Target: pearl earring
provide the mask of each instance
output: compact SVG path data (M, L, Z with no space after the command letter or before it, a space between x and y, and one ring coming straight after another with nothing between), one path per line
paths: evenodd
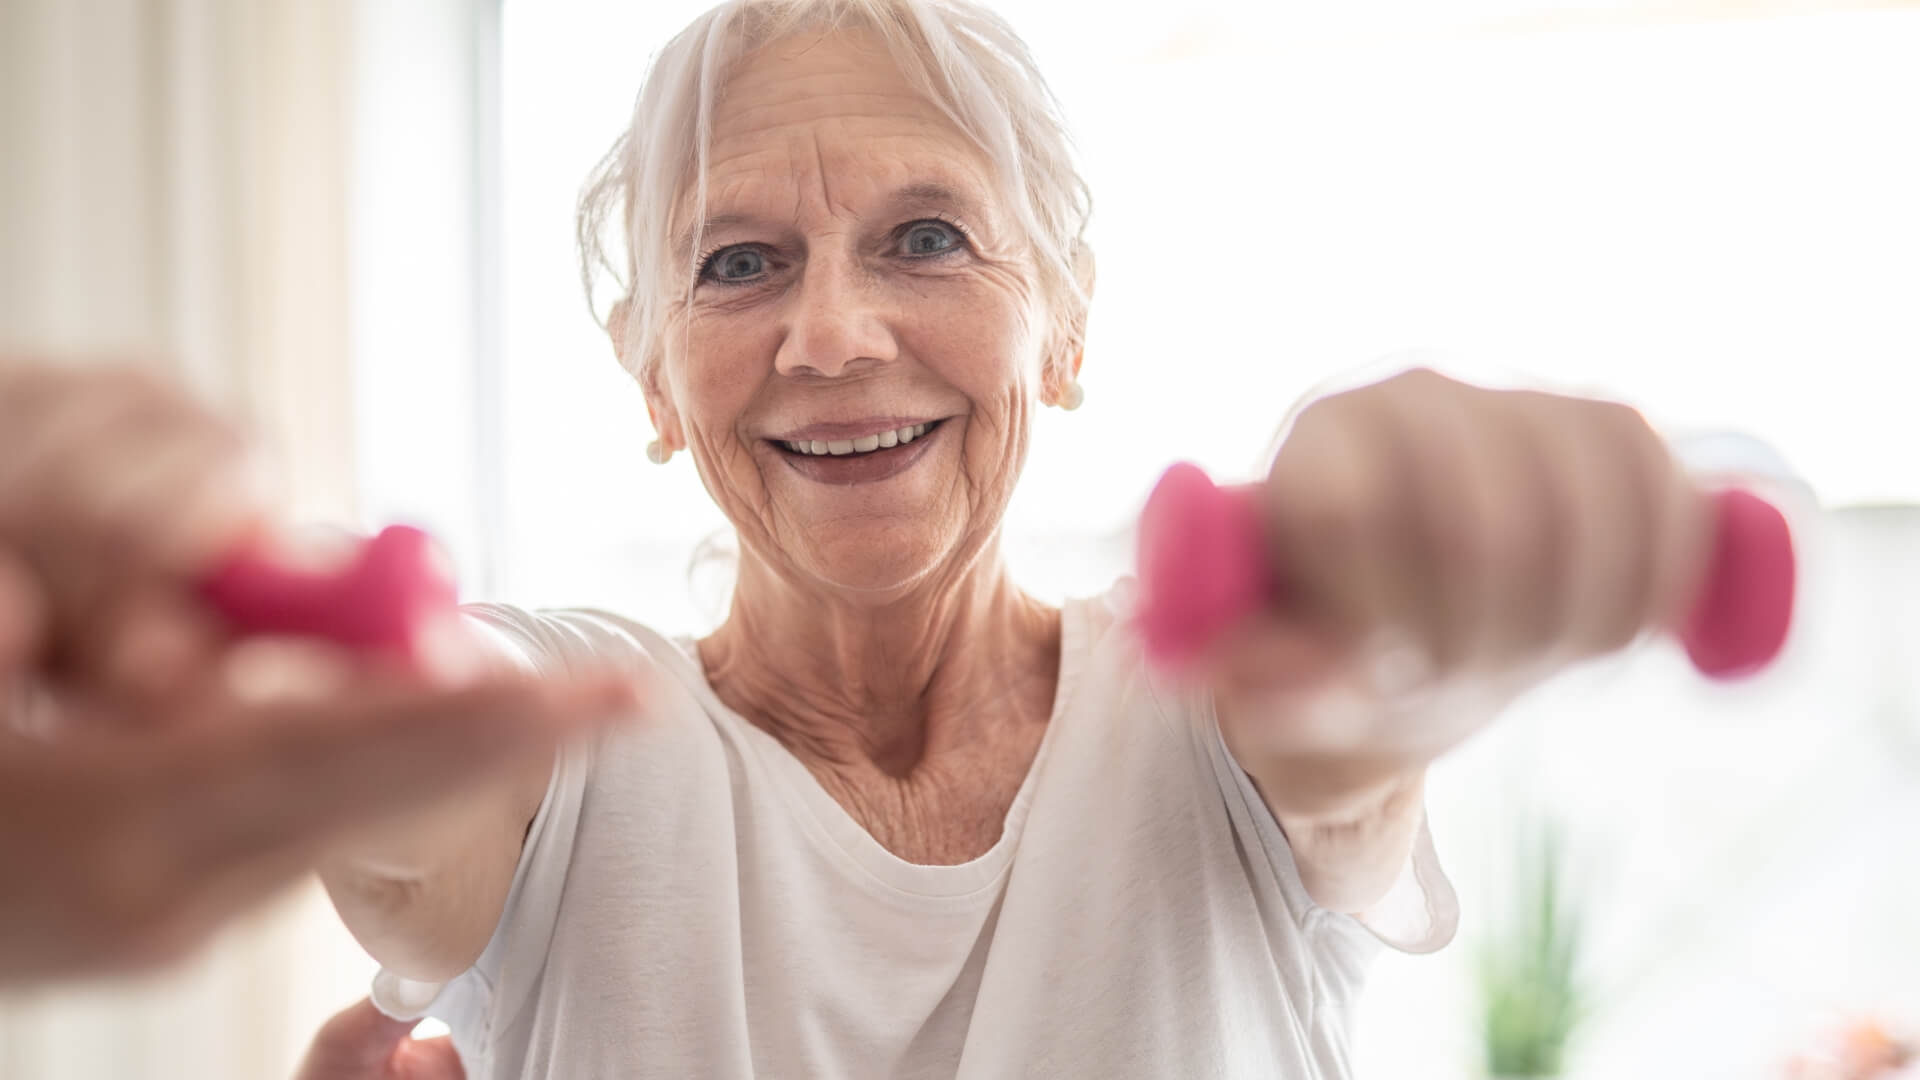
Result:
M645 450L646 458L655 465L665 465L673 453L666 447L661 440L655 439L648 443Z
M1084 389L1078 380L1067 382L1059 393L1057 403L1060 408L1067 411L1072 411L1077 409L1084 403L1085 397Z

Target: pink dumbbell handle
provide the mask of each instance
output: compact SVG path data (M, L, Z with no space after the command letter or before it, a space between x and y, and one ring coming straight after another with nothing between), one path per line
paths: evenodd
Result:
M415 657L423 628L456 610L455 586L436 560L429 537L408 526L391 526L360 546L353 559L336 570L317 572L290 569L255 552L239 552L203 583L203 592L213 606L241 633L315 636L358 649L391 652L409 660Z
M1282 581L1268 554L1251 489L1218 489L1197 466L1182 464L1169 469L1149 500L1140 525L1141 626L1150 655L1167 662L1193 655L1220 632L1274 600ZM1763 500L1742 490L1715 493L1716 533L1706 582L1690 616L1677 631L1698 671L1725 680L1756 672L1771 662L1783 646L1791 620L1796 570L1791 535L1783 514Z

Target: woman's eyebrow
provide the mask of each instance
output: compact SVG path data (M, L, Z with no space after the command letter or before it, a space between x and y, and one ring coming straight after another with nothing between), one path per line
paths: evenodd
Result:
M944 183L927 181L912 183L896 190L889 199L890 205L941 205L950 206L969 216L979 216L980 203L965 190Z
M981 203L965 189L936 181L922 181L908 184L893 191L883 204L892 207L911 207L940 206L951 207L967 217L979 217ZM697 235L703 237L722 228L765 223L759 215L741 212L724 212L706 217ZM675 236L675 250L691 250L697 237L690 226Z
M697 237L702 238L721 228L756 223L759 219L753 215L742 213L723 213L707 217L700 227L697 234L692 226L684 227L674 238L674 251L686 251L692 249Z

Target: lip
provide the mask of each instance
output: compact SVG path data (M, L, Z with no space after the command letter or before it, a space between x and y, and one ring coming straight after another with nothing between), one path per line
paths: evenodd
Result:
M810 480L827 485L846 486L873 483L889 479L911 468L946 431L946 424L933 421L920 421L936 425L925 434L906 444L869 453L834 456L802 455L772 445L772 452L779 454L790 468ZM809 428L807 438L819 438L811 433L817 428Z
M848 441L920 424L934 424L944 417L874 417L845 422L822 422L781 434L766 436L770 440L778 442L785 441Z

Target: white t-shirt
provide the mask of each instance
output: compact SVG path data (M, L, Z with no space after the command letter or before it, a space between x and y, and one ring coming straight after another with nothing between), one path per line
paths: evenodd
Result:
M399 1018L433 1015L447 1021L472 1079L685 1077L967 1078L1323 1078L1348 1076L1347 1022L1367 957L1380 941L1409 952L1437 949L1451 937L1458 906L1423 825L1413 858L1388 901L1359 920L1311 904L1275 820L1224 747L1208 699L1160 685L1145 666L1125 615L1132 589L1125 583L1106 598L1071 602L1064 611L1061 676L1049 728L994 847L963 866L911 865L882 848L779 742L724 706L708 687L690 641L670 641L630 621L600 612L475 611L545 667L593 656L656 670L664 689L645 718L559 760L494 936L475 966L443 987L378 976L374 1000Z

